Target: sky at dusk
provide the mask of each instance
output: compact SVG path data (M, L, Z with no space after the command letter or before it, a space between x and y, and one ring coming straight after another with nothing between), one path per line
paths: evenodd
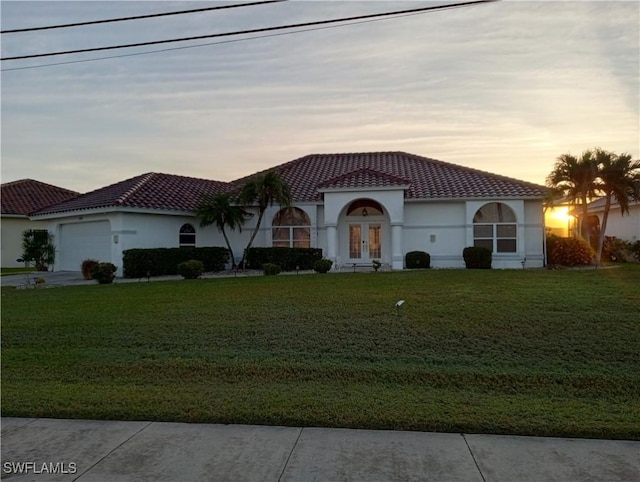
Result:
M313 153L403 151L542 184L558 156L596 146L640 157L640 2L505 1L338 27L255 38L258 34L127 49L2 62L1 87L2 182L30 178L84 192L150 171L228 181ZM280 3L185 15L29 33L2 34L2 57L203 35L437 5L444 2L291 1ZM103 2L84 1L54 2L1 1L2 30L208 7L233 3L153 1ZM127 57L16 70L10 69L122 55ZM135 55L175 47L191 48Z

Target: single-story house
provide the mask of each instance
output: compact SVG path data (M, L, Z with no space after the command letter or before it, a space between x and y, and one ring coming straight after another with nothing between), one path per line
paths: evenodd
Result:
M47 207L70 199L79 195L78 192L73 191L49 184L30 179L25 179L16 181L4 183L0 186L1 210L1 267L21 267L25 264L17 261L22 255L22 232L31 229L48 229L48 221L30 219L29 215L34 212Z
M541 267L544 263L544 228L543 203L545 187L466 167L403 152L372 152L339 154L311 154L274 167L292 191L293 209L284 212L279 205L268 208L254 246L321 247L324 257L333 260L335 270L378 260L392 269L403 269L406 252L416 250L429 252L433 267L464 267L462 252L466 246L485 246L493 251L493 267L501 268ZM195 246L225 246L222 235L215 226L201 227L193 211L203 195L236 191L250 176L228 183L160 173L147 173L85 194L39 211L31 218L47 222L58 249L55 270L79 270L82 260L91 258L112 262L121 269L123 251L132 248ZM230 232L235 254L240 256L256 220L255 216L248 220L242 232Z
M640 200L630 200L629 205L629 212L623 215L619 204L616 198L613 198L609 211L606 229L606 236L612 236L626 241L633 242L640 240ZM593 226L596 233L599 233L603 222L606 199L600 198L589 203L587 207L591 225Z

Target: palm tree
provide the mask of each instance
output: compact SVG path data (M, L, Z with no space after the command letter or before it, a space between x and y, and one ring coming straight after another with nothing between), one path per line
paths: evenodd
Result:
M232 267L236 267L235 259L231 245L226 232L227 227L233 230L238 229L240 232L248 214L242 207L234 203L230 195L223 193L224 194L211 195L203 197L196 208L195 213L200 220L200 226L203 227L215 224L221 230L229 251L232 263Z
M605 204L601 228L598 240L598 247L596 253L596 263L600 263L604 242L609 212L613 199L617 199L622 215L629 213L629 204L631 199L640 200L640 160L632 160L632 155L625 153L617 155L612 152L596 149L595 157L599 171L598 175L601 181L599 188L600 192L605 196Z
M553 170L548 176L546 181L548 186L562 193L570 203L575 204L580 203L582 210L582 214L579 218L579 235L588 240L589 225L587 221L588 213L587 208L588 204L588 200L596 196L598 189L598 182L597 175L598 171L594 153L592 151L586 150L579 159L570 154L564 154L558 157Z
M258 210L258 217L256 225L248 243L242 258L241 266L244 266L246 256L247 252L251 247L259 229L267 207L276 203L284 207L290 207L292 200L291 192L289 187L282 177L274 170L270 170L264 174L253 177L243 186L239 196L239 200L245 207L257 204Z

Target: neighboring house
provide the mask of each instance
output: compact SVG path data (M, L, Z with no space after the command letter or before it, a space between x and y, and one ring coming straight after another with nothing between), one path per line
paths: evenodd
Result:
M525 258L527 267L543 267L544 224L542 202L546 191L543 186L402 152L375 152L367 153L310 155L273 167L291 187L294 210L282 211L278 205L268 209L253 246L319 247L338 269L358 264L368 265L376 258L393 269L403 269L405 253L416 250L429 252L433 267L464 267L462 252L466 246L486 246L493 251L493 266L497 268L521 268ZM148 173L86 194L35 213L32 218L48 222L59 250L56 270L78 270L83 259L88 258L111 261L121 269L123 250L133 248L192 246L225 246L221 233L213 225L202 229L192 212L202 195L237 191L251 176L228 183L164 174ZM248 220L242 232L231 232L230 240L240 255L256 222L254 217Z
M77 192L30 179L25 179L6 183L0 185L1 210L1 267L20 267L25 265L17 261L22 255L22 234L25 230L34 229L47 229L49 224L45 221L30 220L29 214L45 207L65 201L79 195Z
M633 242L640 240L640 201L631 200L629 204L629 212L622 215L620 206L615 198L613 198L608 217L605 236L612 236L626 241ZM599 233L603 221L605 202L605 198L601 198L589 203L588 207L589 219L595 233Z

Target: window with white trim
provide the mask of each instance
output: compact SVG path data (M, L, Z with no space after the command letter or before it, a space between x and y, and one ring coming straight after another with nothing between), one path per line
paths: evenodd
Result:
M194 227L190 224L185 224L180 228L179 235L179 247L195 247L196 243L196 231Z
M473 220L473 226L474 246L479 247L485 247L489 249L494 253L513 253L517 252L517 226L515 214L511 208L503 203L494 202L486 204L475 213Z
M311 248L311 229L309 217L304 211L298 208L284 208L277 213L272 222L272 247L282 247Z

